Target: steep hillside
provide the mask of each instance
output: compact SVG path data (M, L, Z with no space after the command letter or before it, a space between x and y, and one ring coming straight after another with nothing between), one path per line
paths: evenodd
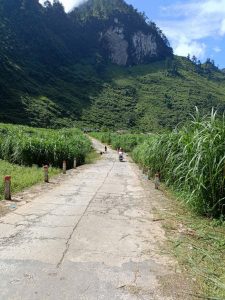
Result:
M1 0L0 5L0 69L1 73L0 82L0 96L1 102L0 121L29 124L41 126L52 126L71 125L73 121L79 120L82 114L82 110L90 104L90 100L100 92L103 85L102 72L108 62L114 60L99 41L99 35L106 21L94 17L82 22L74 11L71 15L65 13L62 5L57 0L52 4L47 0L43 8L37 0ZM145 25L144 19L132 8L125 4L122 0L118 1L110 6L110 11L120 15L124 10L115 9L115 5L121 3L123 7L129 9L131 13L126 17L134 18L133 22L137 19ZM117 55L118 63L124 58ZM155 37L159 35L155 30ZM163 41L159 36L162 45Z
M0 7L0 122L27 124L46 127L56 127L78 125L82 127L109 127L114 129L131 128L149 131L173 127L180 121L184 122L196 105L203 110L210 110L213 105L223 113L225 100L225 74L219 71L209 62L203 65L196 65L184 58L173 57L171 49L166 38L156 25L147 21L144 15L137 12L133 7L128 5L122 0L90 0L69 14L65 13L62 5L57 0L52 4L47 0L43 8L37 0L1 0Z
M91 107L85 110L82 118L87 126L106 127L114 129L134 128L143 131L158 131L167 128L174 128L177 124L185 122L195 110L196 105L202 114L210 112L212 107L216 108L221 115L225 109L225 76L218 70L210 69L206 69L205 66L198 67L186 58L176 57L172 60L167 60L144 65L135 66L127 68L115 66L108 67L105 74L106 81L103 88L97 97L93 97Z
M1 62L0 93L1 103L0 120L4 122L9 122L22 123L45 126L62 124L64 118L72 118L79 117L82 108L88 100L89 89L83 87L88 79L85 74L84 80L80 83L81 72L76 69L70 72L67 65L73 64L82 57L82 40L77 49L79 35L76 36L77 28L70 21L61 4L57 2L53 5L44 9L37 0L4 0L0 2L0 56ZM77 82L77 89L74 89L74 82ZM94 82L92 90L96 88ZM62 93L62 87L66 90ZM76 53L75 60L73 53Z
M119 65L132 65L150 62L172 56L172 50L166 37L156 25L151 22L147 22L146 17L131 6L127 5L124 0L89 0L69 14L71 18L76 24L79 23L84 29L84 33L86 35L89 47L93 47L94 52L97 48L97 53L106 61ZM90 37L93 37L92 43L90 43Z

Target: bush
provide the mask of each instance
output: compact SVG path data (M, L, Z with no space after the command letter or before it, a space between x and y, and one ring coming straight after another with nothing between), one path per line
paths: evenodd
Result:
M3 199L4 188L3 177L4 176L8 175L12 176L12 193L15 193L20 191L27 187L29 187L39 182L43 182L43 170L42 168L32 167L24 167L9 163L9 162L4 161L0 160L0 172L1 176L0 185L0 200ZM53 168L49 168L49 177L53 176L60 173L60 169Z
M67 160L68 167L72 167L74 158L76 158L78 164L84 163L85 157L91 150L91 144L88 138L85 137L82 132L76 129L63 129L59 130L43 129L38 129L22 126L4 125L0 125L0 159L6 160L12 163L29 166L36 164L40 166L44 164L50 164L56 167L61 167L63 160Z
M100 132L98 133L91 133L91 135L95 138L99 139L102 143L110 144L114 149L120 148L121 147L124 151L129 152L130 152L139 144L144 142L145 139L146 141L147 135L135 134L128 134L130 133L125 134L121 134L106 132Z
M189 125L177 131L167 134L157 135L150 138L145 142L135 148L132 155L135 161L148 168L152 176L155 172L160 171L161 177L167 185L173 187L176 191L181 192L185 195L186 201L199 213L209 216L217 217L225 215L225 155L224 151L225 147L225 130L224 121L218 120L213 112L210 117L205 117L200 119L198 115Z

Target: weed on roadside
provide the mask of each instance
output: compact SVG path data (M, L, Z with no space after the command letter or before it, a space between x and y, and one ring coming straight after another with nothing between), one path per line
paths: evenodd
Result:
M0 179L1 177L0 184L0 200L3 199L4 188L3 179L4 176L8 175L12 176L12 193L15 193L20 191L37 183L42 182L44 177L43 170L42 168L34 167L28 167L20 166L1 160L0 161ZM61 172L60 169L53 168L49 168L49 177L51 177Z
M197 288L197 291L193 298L205 299L224 300L225 298L225 223L220 220L207 219L189 211L186 205L175 199L170 202L170 207L165 211L160 213L159 217L163 219L163 226L168 238L168 244L171 254L175 256L184 271L190 274L194 283ZM170 193L169 198L173 197Z

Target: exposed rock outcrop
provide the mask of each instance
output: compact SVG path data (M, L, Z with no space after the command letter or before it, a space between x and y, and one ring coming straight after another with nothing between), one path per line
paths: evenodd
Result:
M84 4L75 9L70 15L71 18L75 20L79 20L83 27L87 42L94 45L90 55L97 53L102 60L122 66L149 63L154 60L164 59L173 55L173 52L166 37L158 27L153 22L146 22L146 17L129 5L123 0L87 0ZM96 42L95 44L94 37L96 37Z
M135 33L132 39L133 45L134 55L134 59L136 62L137 63L143 63L145 58L148 57L157 57L158 53L158 49L155 36L154 37L151 33L147 35L140 31L136 33Z
M123 31L124 31L122 27L110 27L103 36L103 40L106 48L109 52L110 60L114 63L120 65L125 65L127 64L128 56L128 47L129 45L125 38Z
M137 64L144 63L147 59L152 58L156 58L158 55L158 47L155 35L151 34L144 34L143 32L139 31L135 33L131 36L127 35L126 37L124 27L120 26L122 27L117 26L115 27L111 26L105 33L101 33L101 41L103 42L103 46L109 54L109 59L114 63L118 65L124 66L128 64Z

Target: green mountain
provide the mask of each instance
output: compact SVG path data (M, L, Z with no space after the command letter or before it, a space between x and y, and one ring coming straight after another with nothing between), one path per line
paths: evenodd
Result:
M109 66L105 72L105 79L104 87L96 97L93 97L92 105L88 108L84 110L82 118L87 127L95 125L97 128L105 127L114 129L133 128L148 132L162 130L166 128L172 129L178 125L190 119L190 114L194 114L196 106L202 114L206 114L214 107L220 114L224 113L225 107L225 75L211 64L196 65L191 61L186 58L180 57L174 57L174 58L149 64L134 66L130 68L126 68L117 66Z
M74 24L80 24L87 42L88 46L96 56L100 56L106 62L126 66L147 63L172 56L172 50L167 39L160 29L153 23L146 20L146 17L131 6L126 4L124 0L89 0L69 14L71 18L74 22ZM91 36L92 38L90 43Z
M126 1L120 0L110 0L112 1L104 0L89 0L87 1L82 4L72 12L72 16L73 15L75 11L75 16L78 16L80 19L85 20L89 19L91 17L96 17L100 19L108 19L108 18L116 13L120 13L131 14L135 12L135 10L131 5L127 5Z
M0 0L0 122L27 124L36 126L53 127L78 125L82 127L109 127L114 129L131 128L148 131L174 127L180 122L184 122L197 105L201 111L209 111L213 105L222 113L225 106L225 74L217 69L211 61L201 64L179 57L174 57L170 46L165 36L155 24L147 20L145 16L126 3L122 0L90 0L68 14L64 12L63 6L56 0L52 4L47 0L44 7L39 4L38 0Z

